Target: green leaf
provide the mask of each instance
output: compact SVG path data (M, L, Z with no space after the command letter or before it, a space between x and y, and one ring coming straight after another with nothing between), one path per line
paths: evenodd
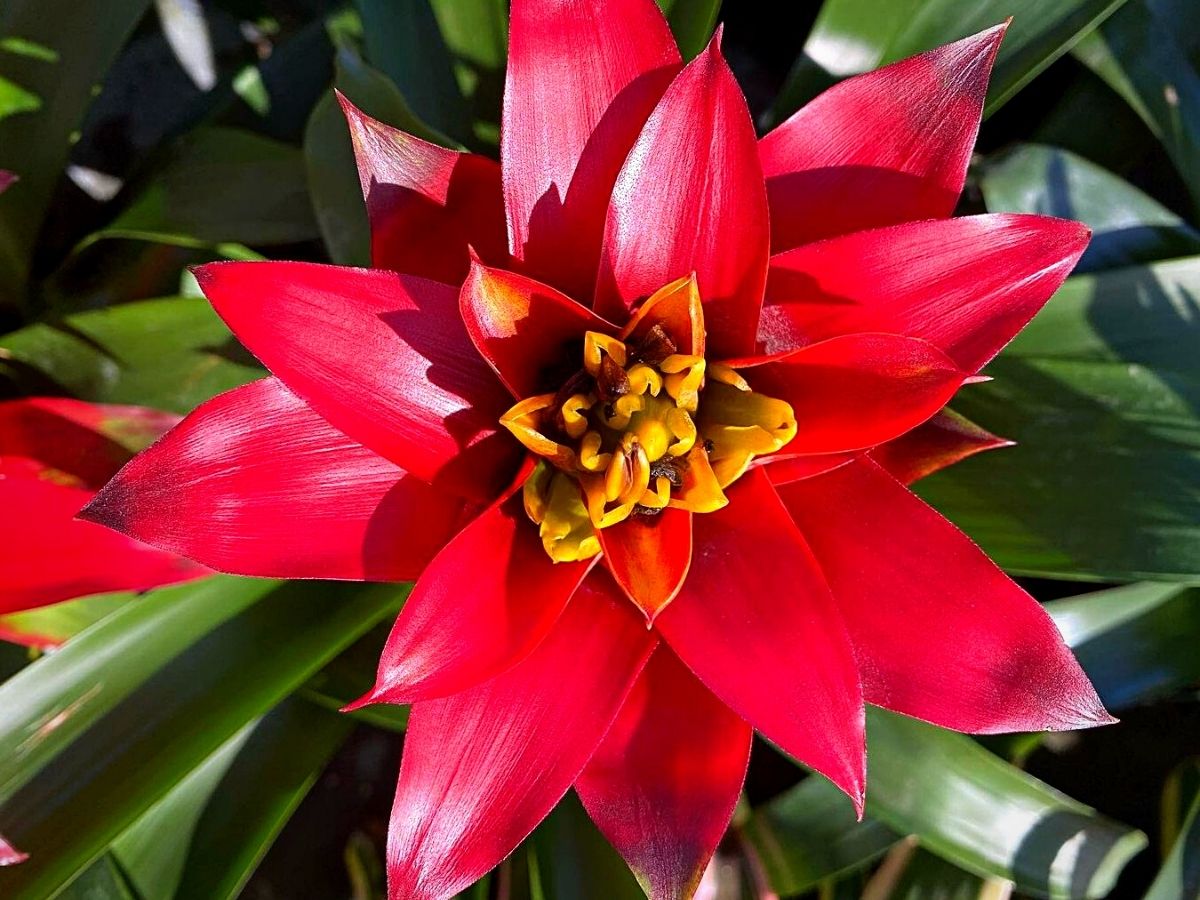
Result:
M506 0L430 0L447 47L454 61L454 69L462 94L471 100L475 137L483 143L495 147L498 143L500 115L507 58L508 13Z
M806 892L826 880L867 865L881 856L900 840L900 836L877 820L869 818L858 821L844 794L825 779L813 776L754 811L743 828L743 835L750 843L762 864L770 884L780 895L789 896Z
M980 168L980 182L989 212L1015 212L1043 214L1082 221L1093 230L1092 240L1076 271L1082 273L1200 253L1200 234L1178 216L1133 186L1104 169L1068 151L1034 144L1023 144L988 159Z
M73 0L5 0L0 6L0 37L6 39L0 53L0 75L42 102L38 109L0 119L0 168L18 173L22 180L8 191L0 208L0 306L22 304L32 249L54 190L66 166L72 136L81 126L95 89L149 5L149 0L113 0L105 3L102 16Z
M526 842L523 862L527 868L522 874L528 878L528 892L514 892L513 897L531 900L645 900L646 895L635 880L628 867L591 821L574 792L569 792Z
M917 850L907 862L891 890L886 893L887 900L983 900L986 882L983 878L967 872L927 851Z
M191 247L237 244L265 245L302 242L319 237L307 191L305 163L302 152L287 145L249 132L231 128L205 127L192 132L175 146L164 163L128 208L106 227L86 238L79 249L103 238L131 238Z
M1162 867L1146 895L1144 900L1191 900L1200 895L1200 792L1193 797L1189 811Z
M0 687L0 814L1 829L31 855L28 862L0 873L0 886L12 900L46 897L74 877L153 804L249 722L284 699L358 637L398 609L399 601L395 587L237 579L215 576L201 582L161 590L99 622L56 653L33 663ZM82 816L80 810L104 812Z
M134 893L131 887L126 881L115 860L109 855L105 855L83 872L63 890L55 896L56 900L146 900Z
M956 0L826 0L801 54L777 100L768 124L778 123L836 80L861 73L967 36L1003 22L1011 16L1013 21L1000 50L989 90L986 112L990 114L1123 4L1125 0L989 0L967 3Z
M139 404L184 413L212 396L265 375L254 359L236 342L205 299L180 297L145 301L71 315L57 321L34 324L0 338L0 394L66 393L90 401Z
M334 261L344 265L366 266L370 264L370 233L348 129L339 105L330 90L314 108L305 132L304 148L310 196L327 250ZM336 87L352 102L369 115L424 139L447 146L454 146L452 141L427 126L417 117L395 85L384 75L368 65L348 46L338 51Z
M721 0L659 0L659 4L668 18L672 30L685 60L690 60L700 53L711 38L721 7Z
M1159 20L1140 1L1129 4L1075 48L1075 56L1109 84L1134 109L1160 141L1181 175L1191 195L1194 209L1200 210L1200 75L1175 39L1175 30Z
M329 760L354 727L350 719L290 698L265 717L256 727L221 776L196 823L172 900L212 900L236 898L272 843ZM116 844L117 855L138 885L126 845L128 832ZM161 851L148 827L140 837L147 860Z
M57 646L128 603L137 600L137 594L121 592L80 598L7 615L0 617L0 634L6 640L20 639L22 644L44 648Z
M919 483L916 489L983 546L1004 567L1015 572L1087 581L1194 580L1200 572L1200 429L1200 374L1193 349L1200 306L1200 256L1073 278L987 370L996 380L964 389L955 399L956 409L984 427L1017 441L1019 446L969 460Z
M451 58L429 0L355 0L361 15L367 57L373 65L393 81L418 117L436 129L459 140L470 137L471 125L470 112L454 75Z
M1046 607L1108 708L1120 709L1170 696L1200 680L1200 654L1195 653L1195 635L1200 633L1200 588L1168 584L1143 583L1084 594L1047 603Z
M1106 896L1126 862L1147 845L1144 834L1099 816L1095 811L1063 795L984 749L971 738L872 707L868 711L868 740L871 751L867 813L900 833L917 835L922 846L955 865L978 876L1011 879L1022 893L1040 897L1087 898Z

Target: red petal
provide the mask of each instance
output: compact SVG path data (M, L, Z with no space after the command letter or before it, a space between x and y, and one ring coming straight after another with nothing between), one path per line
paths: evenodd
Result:
M368 117L339 93L338 97L349 126L371 229L373 266L453 284L460 283L468 271L470 245L486 260L502 263L507 259L506 232L499 166L493 161L478 155L453 151L430 143Z
M655 109L618 177L607 216L603 253L597 287L597 310L617 322L632 305L672 281L695 271L705 306L709 346L716 355L738 355L753 352L755 327L762 300L769 245L766 195L753 127L743 95L719 50L719 36L679 74Z
M224 572L268 577L397 580L413 578L453 533L462 511L462 502L446 496L334 429L275 379L269 378L232 390L203 404L168 435L125 467L83 512L85 517L158 547L177 552Z
M790 454L825 454L866 448L891 440L929 419L946 404L963 382L964 375L945 354L928 342L891 334L853 334L822 341L760 365L756 360L743 373L755 390L790 403L799 426L796 437L783 450Z
M0 835L0 867L9 866L21 863L28 859L29 855L16 849L6 840ZM0 192L6 185L2 183L2 177L8 173L0 173Z
M589 330L612 334L616 329L590 310L552 288L519 274L475 263L460 293L460 310L468 332L476 347L517 399L557 389L561 381L563 360L579 362L584 332Z
M695 519L695 548L691 573L678 598L660 616L656 625L666 641L709 689L773 742L835 782L861 809L865 787L864 710L858 675L849 639L816 561L761 469L751 469L730 489L730 506Z
M859 454L851 453L843 453L797 456L789 456L785 451L762 460L761 464L774 485L778 486L829 472L853 461Z
M908 221L950 217L961 193L980 122L990 72L1006 26L1001 25L954 43L839 83L811 102L760 141L759 149L769 194L773 253L823 238Z
M38 397L0 402L0 456L26 457L75 477L91 488L98 489L137 451L150 444L180 420L179 416L144 407L95 404L67 398Z
M899 438L874 449L871 457L901 483L910 484L924 477L980 452L1011 446L1014 442L996 436L949 409L945 409L924 424ZM773 478L775 484L783 483Z
M666 646L660 646L651 656L617 718L574 786L592 819L629 864L649 896L657 898L692 898L704 871L730 821L746 774L752 737L752 728L710 693Z
M682 587L690 566L692 553L692 513L667 507L655 516L636 516L598 532L607 567L618 583L645 615L649 624L675 597Z
M788 251L773 258L759 338L770 352L781 352L814 340L855 332L885 331L923 338L941 348L965 370L977 371L1007 344L1061 285L1085 249L1091 232L1079 223L1041 216L1002 214L913 223L847 235Z
M592 565L588 562L553 564L543 549L536 526L527 519L519 493L489 508L467 527L431 562L417 583L394 627L382 653L375 688L354 707L376 702L407 703L445 696L468 689L512 667L531 653L548 634Z
M194 271L210 302L248 349L336 428L420 478L488 503L508 484L521 456L515 442L498 431L498 419L512 401L473 346L460 318L453 288L384 271L287 262L228 262L202 266Z
M953 729L973 733L1052 730L1085 727L1112 722L1047 613L983 554L967 537L873 463L863 460L825 475L780 489L790 512L810 542L833 591L862 664L863 688L867 701Z
M415 704L410 718L388 842L389 896L409 900L443 900L479 878L516 847L569 789L607 731L656 641L606 576L596 575L585 582L548 638L522 664L472 689L448 698Z
M610 0L603 4L573 0L518 0L512 4L507 79L503 111L501 158L512 256L526 263L525 271L579 299L589 301L593 288L606 209L615 179L644 122L682 63L664 16L652 0Z
M137 542L89 522L78 521L74 518L92 497L92 491L61 482L62 474L27 460L2 459L0 467L0 548L0 615L93 594L129 590L137 591L195 578L208 572L188 561Z

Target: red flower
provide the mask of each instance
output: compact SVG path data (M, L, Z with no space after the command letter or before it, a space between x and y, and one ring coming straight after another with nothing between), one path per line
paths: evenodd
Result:
M91 523L75 520L76 514L131 457L178 422L178 416L140 407L98 405L64 398L35 398L0 402L0 507L6 511L0 519L0 615L96 593L123 590L143 590L204 575L208 570L174 554L159 550ZM33 635L9 633L0 624L0 639L47 644Z
M515 0L500 163L431 146L346 107L373 229L373 271L293 263L220 263L196 273L213 305L274 376L211 400L121 473L86 511L87 517L225 571L274 576L419 580L385 648L375 690L360 702L414 703L388 846L391 897L446 898L489 870L516 846L571 786L655 897L688 896L729 820L744 777L753 729L839 784L861 810L865 786L864 700L968 733L1073 728L1111 721L1043 609L903 483L1000 441L941 408L1055 292L1087 244L1087 230L1074 222L1014 214L949 219L961 189L1002 27L836 86L760 142L716 40L686 67L653 0Z

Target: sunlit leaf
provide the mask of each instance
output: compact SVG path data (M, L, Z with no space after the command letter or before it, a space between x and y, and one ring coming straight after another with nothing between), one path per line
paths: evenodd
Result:
M1200 209L1200 74L1175 39L1175 29L1161 21L1140 2L1132 2L1076 47L1075 55L1123 97L1157 136L1173 161L1191 194L1194 208Z
M973 34L1012 18L1013 22L1002 45L988 94L987 112L994 111L1092 29L1123 5L1125 0L988 0L966 3L955 0L826 0L772 113L771 123L779 122L833 82Z
M1176 214L1116 175L1066 150L1025 143L989 159L981 167L980 183L989 212L1020 212L1050 215L1085 222L1093 231L1092 240L1076 272L1088 272L1200 253L1200 234Z
M148 8L150 0L113 0L105 3L102 15L88 15L76 0L6 0L0 6L0 33L7 41L0 56L0 75L43 101L38 111L0 119L0 169L17 172L22 178L20 191L12 191L0 208L0 306L22 303L32 248L53 191L65 168L72 134L80 128L95 86L100 83L124 42ZM13 52L21 48L40 48L40 52Z
M15 900L47 896L93 860L156 802L242 728L290 694L354 640L395 611L400 600L394 587L213 578L178 588L164 589L106 618L55 653L28 666L0 688L0 828L31 855L28 862L0 873L0 890ZM81 809L105 811L103 815L79 815Z
M1200 257L1074 277L986 371L995 381L965 388L955 399L955 408L990 431L1016 440L1018 446L969 460L918 483L918 491L980 543L1002 565L1011 571L1072 579L1127 581L1146 579L1195 579L1200 572L1200 381L1193 348L1200 315Z
M362 18L367 57L373 65L393 81L415 114L434 128L460 141L469 138L471 128L470 113L454 75L451 58L429 0L355 0Z
M209 397L262 376L265 371L241 348L204 298L180 298L151 300L72 315L58 321L35 324L0 338L0 394L68 394L91 401L138 404L185 413Z

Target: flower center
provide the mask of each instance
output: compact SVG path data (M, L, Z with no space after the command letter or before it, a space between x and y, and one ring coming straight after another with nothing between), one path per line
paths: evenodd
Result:
M523 488L526 513L538 527L547 554L557 562L587 559L601 552L598 532L635 516L655 516L668 507L701 513L716 511L728 502L723 490L747 469L754 457L778 451L796 435L796 422L789 404L754 392L735 369L680 350L662 326L655 324L636 337L619 338L597 332L586 332L583 345L583 367L556 392L529 397L513 406L500 420L527 448L542 458Z

